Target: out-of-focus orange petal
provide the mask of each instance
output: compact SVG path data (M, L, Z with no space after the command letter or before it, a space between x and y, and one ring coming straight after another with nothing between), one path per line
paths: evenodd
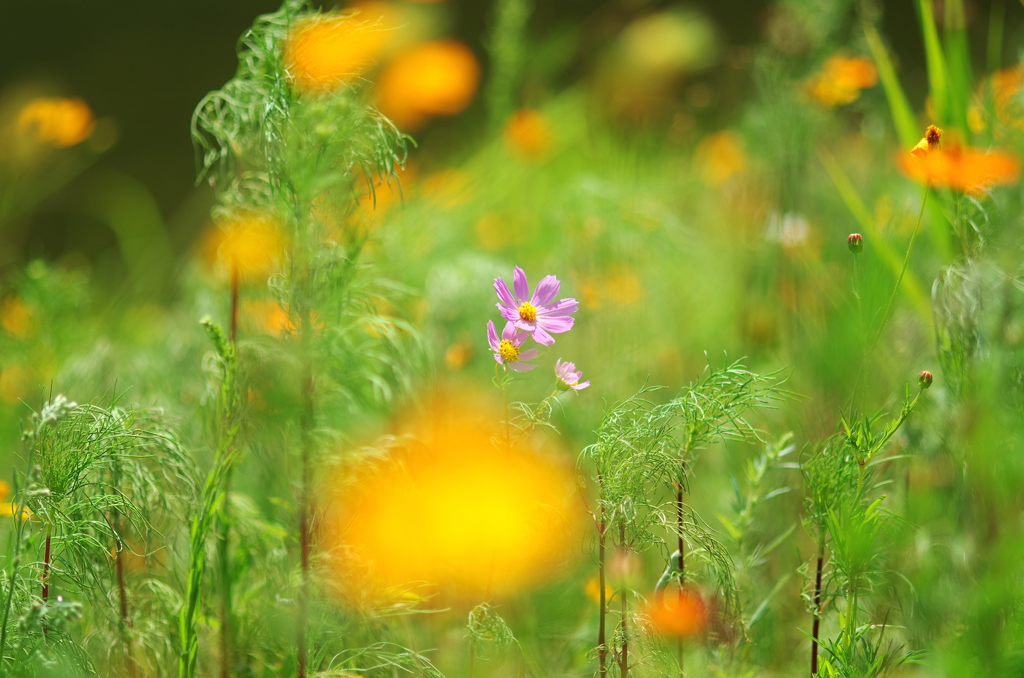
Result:
M289 37L284 50L286 66L297 90L310 92L325 92L349 84L370 68L385 43L385 33L376 26L345 15L325 15L301 22Z
M841 55L832 55L825 63L821 71L810 79L807 84L808 91L814 99L824 106L831 108L850 103L858 98L861 90L874 86L877 82L877 70L872 60L862 57L848 57Z
M656 631L662 635L679 638L691 638L702 634L708 626L710 614L708 606L698 592L691 589L676 590L671 588L654 594L645 606L643 611Z
M567 556L565 546L579 519L570 473L530 451L496 448L488 429L464 422L443 423L444 414L432 417L415 436L421 442L398 451L368 477L346 488L340 515L326 522L329 540L350 554L351 561L368 567L372 584L384 592L414 582L434 584L453 596L469 600L513 594L550 577ZM463 402L463 410L473 407Z
M983 153L974 149L960 149L938 150L930 151L925 154L900 155L897 160L898 165L902 172L912 179L935 187L948 188L969 193L979 193L989 186L1012 184L1018 180L1020 173L1020 163L1014 156L998 151Z
M17 127L20 131L34 135L36 141L63 148L79 144L91 135L95 127L95 121L91 110L83 99L39 98L31 101L20 111L17 122Z
M254 282L269 277L285 253L285 237L277 221L268 215L256 213L243 212L221 220L210 227L204 236L201 248L202 255L210 269L219 277L229 279L236 274L241 282Z
M723 184L735 175L745 170L747 162L738 137L732 132L726 130L708 136L699 143L695 152L695 159L703 177L707 183L713 186L719 186Z
M17 297L11 296L4 299L0 308L0 325L11 334L19 338L26 338L35 333L36 329L35 315L31 307Z
M520 109L512 114L506 124L503 135L506 144L519 155L531 159L536 159L542 157L550 151L554 141L554 135L550 125L545 117L536 110L528 109Z
M378 105L381 111L402 128L409 130L421 126L430 116L453 115L467 108L475 93L480 79L480 69L475 56L466 46L454 41L434 41L417 46L398 54L381 76L378 91Z

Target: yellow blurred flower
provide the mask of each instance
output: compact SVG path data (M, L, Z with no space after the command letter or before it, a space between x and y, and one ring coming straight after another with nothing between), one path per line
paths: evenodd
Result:
M31 307L15 296L5 298L0 309L0 325L11 334L19 338L25 338L35 333L36 329L35 315Z
M472 177L466 171L455 169L439 171L423 179L419 186L420 194L432 202L449 209L465 205L473 195Z
M385 70L380 79L377 96L378 108L403 130L413 130L421 126L432 116L456 115L467 107L475 94L480 78L480 68L474 55L465 45L448 40L423 43L398 54Z
M236 273L241 282L253 282L266 279L277 266L285 252L285 239L277 221L266 215L245 212L219 221L210 227L203 238L202 247L203 256L211 270L219 277L230 280Z
M876 67L870 59L862 57L848 57L838 54L830 57L825 63L821 71L807 81L808 93L824 107L832 108L851 103L859 97L861 90L874 86L878 79Z
M506 124L503 134L505 143L517 154L528 159L539 159L546 155L552 148L554 141L554 136L550 123L540 112L530 109L520 109L512 114Z
M695 152L695 159L702 176L707 183L713 186L720 186L733 176L742 172L746 169L747 161L738 137L735 133L725 130L708 136L699 143Z
M498 449L491 438L492 430L467 418L475 406L468 399L445 411L436 410L415 428L418 444L408 444L358 482L348 485L340 499L345 502L341 515L326 524L337 544L355 561L370 568L372 581L382 592L412 582L435 584L445 593L470 601L511 595L551 577L566 558L571 535L581 521L571 474L527 449Z
M10 405L18 404L23 399L29 396L33 387L33 377L30 371L20 366L13 365L0 370L0 397L6 403Z
M314 93L326 92L351 83L373 65L385 42L385 33L376 25L361 21L350 15L328 14L305 20L295 27L288 39L284 51L285 65L297 90Z
M585 588L585 592L588 597L596 603L600 604L600 577L596 575L587 582ZM606 580L605 585L605 599L606 603L613 597L614 593L613 589Z
M465 366L475 353L474 345L471 341L463 340L451 344L447 349L445 355L445 363L450 369L457 370Z
M20 112L17 121L17 130L32 135L37 142L49 144L61 148L69 147L79 144L91 135L96 124L91 110L83 99L46 98L32 99Z

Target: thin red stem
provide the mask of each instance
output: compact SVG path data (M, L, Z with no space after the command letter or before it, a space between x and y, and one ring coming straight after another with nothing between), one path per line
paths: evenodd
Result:
M814 603L814 616L812 630L811 671L811 676L815 676L818 671L818 660L822 588L823 561L824 555L824 541L819 546L816 568L816 577Z

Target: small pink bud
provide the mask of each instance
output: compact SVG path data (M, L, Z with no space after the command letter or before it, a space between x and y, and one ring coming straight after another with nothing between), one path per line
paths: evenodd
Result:
M933 376L931 372L926 370L919 373L919 385L921 389L925 389L929 388L932 384L933 380Z
M861 234L858 233L854 233L849 235L847 240L850 251L856 254L863 250L863 238Z

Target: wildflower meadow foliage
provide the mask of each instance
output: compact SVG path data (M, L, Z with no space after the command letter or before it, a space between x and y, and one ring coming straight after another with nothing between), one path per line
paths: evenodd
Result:
M29 82L0 91L0 434L6 471L0 481L0 677L272 677L822 676L828 678L1018 676L1024 663L1024 537L1018 516L1024 507L1024 286L1019 158L1024 150L1024 65L1018 63L1023 17L1008 3L914 0L916 27L885 2L785 0L743 15L758 37L738 42L720 12L670 3L584 3L594 12L521 0L320 4L287 0L241 34L232 76L197 102L180 140L194 151L200 187L170 219L144 182L110 165L138 133L73 79Z

